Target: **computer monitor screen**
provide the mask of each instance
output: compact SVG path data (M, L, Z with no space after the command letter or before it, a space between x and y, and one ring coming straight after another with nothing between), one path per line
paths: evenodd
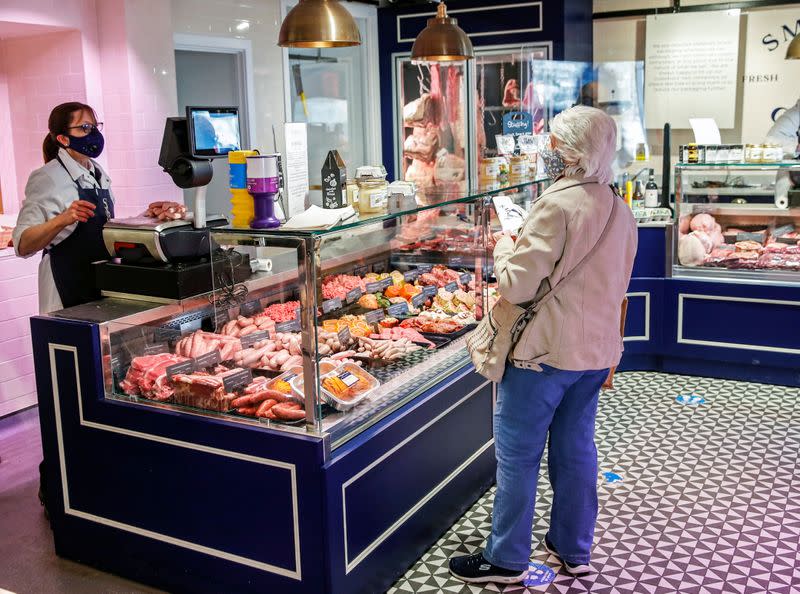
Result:
M206 158L225 157L229 151L241 149L241 143L238 108L234 107L187 107L187 119L190 131L192 156Z

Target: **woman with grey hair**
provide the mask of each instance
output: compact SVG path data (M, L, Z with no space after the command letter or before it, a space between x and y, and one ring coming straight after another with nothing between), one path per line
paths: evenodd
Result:
M609 186L616 144L616 126L610 117L594 107L576 106L557 115L551 123L551 147L542 156L553 184L535 201L517 239L501 234L494 249L494 270L500 295L515 304L541 303L541 308L524 329L509 358L499 390L494 422L497 475L491 534L484 551L450 560L450 572L465 582L517 583L525 578L531 553L531 537L538 473L545 445L549 439L548 469L554 494L549 532L545 538L544 547L561 561L566 571L574 575L587 574L597 514L597 453L594 441L595 421L599 391L610 370L621 358L620 310L629 282L637 246L637 228L631 212Z

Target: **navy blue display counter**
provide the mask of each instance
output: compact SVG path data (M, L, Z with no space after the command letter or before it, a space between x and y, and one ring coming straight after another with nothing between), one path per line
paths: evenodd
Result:
M105 398L99 325L49 317L31 319L50 515L58 555L173 592L348 593L385 591L493 483L495 469L492 426L493 386L467 367L453 370L428 391L332 452L325 438L227 421L223 419Z
M730 280L715 280L711 274L706 278L672 278L669 258L672 228L667 227L644 227L639 228L639 247L629 290L629 308L625 331L625 352L619 370L647 370L759 382L800 387L800 288L800 284L771 284Z

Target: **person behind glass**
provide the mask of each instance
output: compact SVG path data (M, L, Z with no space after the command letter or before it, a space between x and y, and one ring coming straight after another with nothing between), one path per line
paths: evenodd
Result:
M549 479L554 492L549 531L543 545L560 560L568 573L578 575L589 572L590 553L598 509L597 486L597 452L594 441L596 413L600 388L621 357L620 312L632 271L637 245L637 229L633 214L607 185L611 181L617 129L611 117L595 107L575 106L556 116L551 123L551 146L542 156L553 183L535 202L516 240L501 233L494 249L494 269L500 295L513 303L525 306L542 298L590 253L590 257L544 306L525 328L512 353L499 387L494 422L497 475L491 533L484 551L450 559L450 572L465 582L516 583L525 579L532 547L531 537L538 475L544 448L548 444Z
M46 313L92 301L101 297L95 286L91 262L110 258L102 239L103 225L114 216L114 200L110 190L111 179L93 159L100 155L104 147L102 128L90 106L77 102L60 104L52 110L48 122L48 133L43 142L44 165L30 174L25 190L25 197L13 235L13 242L17 256L28 258L41 251L43 255L38 271L39 312Z

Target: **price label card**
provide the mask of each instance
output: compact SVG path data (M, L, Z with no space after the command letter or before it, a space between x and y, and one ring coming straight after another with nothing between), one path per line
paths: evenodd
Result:
M754 241L759 243L763 243L765 239L765 233L749 233L743 232L737 234L736 239L738 242L745 241Z
M254 300L242 304L240 307L240 315L247 317L251 317L256 313L262 310L260 300Z
M227 375L223 378L223 385L226 392L230 393L242 388L250 384L253 378L251 369L243 369Z
M406 272L405 272L403 276L405 282L410 283L417 279L420 273L416 270L410 270Z
M299 323L301 319L301 307L297 307L295 311L295 320L299 321L297 322Z
M431 264L420 264L418 267L418 272L419 270L420 274L429 272L433 269Z
M342 303L341 299L337 298L333 298L322 302L322 312L326 314L339 309L342 307Z
M379 293L382 289L382 281L376 281L374 282L366 283L366 293Z
M240 342L243 350L249 348L256 343L265 340L269 338L269 331L258 331L250 334L244 337L240 338Z
M380 290L382 291L388 288L393 285L393 279L391 278L387 278L380 281L379 282L381 287Z
M215 319L214 317L215 324L215 328L219 329L230 321L230 316L228 310L219 310L215 312Z
M363 290L359 287L355 287L355 288L347 292L346 296L346 300L347 304L355 303L363 294Z
M181 336L181 332L178 328L164 327L163 326L155 329L153 340L158 343L167 342L173 342L178 340Z
M166 353L170 352L168 344L164 343L159 343L155 344L147 345L144 349L144 355L152 355L157 354Z
M414 308L421 308L427 300L429 298L423 290L423 292L413 296L411 301Z
M438 290L436 286L430 285L426 285L428 286L423 287L423 291L426 296L431 297L436 295Z
M349 327L345 327L338 332L338 338L339 342L343 345L348 345L352 340L351 333Z
M181 374L192 374L195 370L195 359L188 359L190 360L175 364L174 364L166 368L166 373L167 377L171 379L174 375Z
M385 265L383 262L379 262L372 265L372 271L377 274L381 274L381 273L385 272Z
M458 290L458 283L454 281L449 283L444 287L446 291L452 293Z
M194 359L196 369L202 369L206 368L213 367L221 363L221 355L220 350L216 349L203 355L199 356Z
M293 320L285 322L275 325L275 331L280 333L287 332L299 332L301 328L299 320Z
M378 309L369 312L365 314L366 321L370 324L378 323L386 317L383 309Z
M390 306L387 310L388 315L392 317L405 316L408 312L408 302L400 302L394 304Z
M369 271L368 266L358 266L354 268L353 276L362 276L366 275Z
M459 280L461 284L468 285L469 283L472 279L472 275L469 273L463 273L462 275L461 273Z

